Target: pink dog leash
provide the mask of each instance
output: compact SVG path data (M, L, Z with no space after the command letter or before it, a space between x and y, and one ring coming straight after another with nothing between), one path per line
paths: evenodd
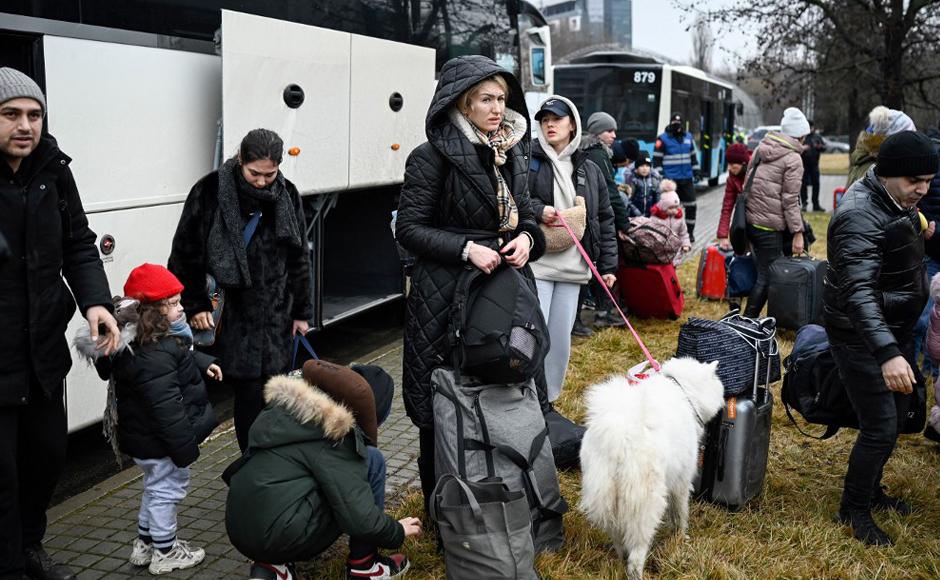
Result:
M551 225L551 227L564 227L573 241L595 277L609 297L611 302L617 310L640 347L650 365L655 372L659 372L661 368L660 363L654 359L645 344L629 321L587 253L577 238L570 226L561 214L557 213L556 218L561 224L561 226ZM645 362L630 370L627 376L633 379L647 378L637 371L645 365Z

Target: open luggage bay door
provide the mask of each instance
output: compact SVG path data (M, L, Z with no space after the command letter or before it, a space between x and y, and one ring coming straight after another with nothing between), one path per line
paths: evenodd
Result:
M222 17L223 159L233 156L246 132L256 128L266 128L277 132L285 142L285 154L281 169L302 193L344 190L349 184L349 139L351 34L327 29L223 10ZM287 154L293 149L298 155Z

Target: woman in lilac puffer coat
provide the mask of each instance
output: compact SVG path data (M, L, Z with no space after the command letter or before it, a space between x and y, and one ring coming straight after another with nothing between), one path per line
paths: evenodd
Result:
M936 367L940 362L940 273L932 278L930 285L930 295L933 302L933 306L929 314L929 320L926 338L926 350L927 354ZM927 438L940 443L940 381L935 381L935 402L927 418L927 424L924 434Z

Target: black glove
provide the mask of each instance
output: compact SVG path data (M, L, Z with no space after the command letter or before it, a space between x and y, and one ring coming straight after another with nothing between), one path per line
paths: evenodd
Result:
M701 181L702 177L701 171L698 169L693 169L693 178L694 182L698 182Z

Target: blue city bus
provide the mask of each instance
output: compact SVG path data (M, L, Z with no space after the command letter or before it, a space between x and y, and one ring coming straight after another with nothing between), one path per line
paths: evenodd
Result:
M639 142L641 149L652 155L657 137L665 128L673 111L682 113L696 142L702 175L712 185L716 185L720 176L726 171L725 148L732 142L735 110L731 85L692 67L666 64L651 58L620 52L595 52L554 67L554 84L556 92L572 100L585 120L595 111L606 111L618 120L618 139L634 138Z

